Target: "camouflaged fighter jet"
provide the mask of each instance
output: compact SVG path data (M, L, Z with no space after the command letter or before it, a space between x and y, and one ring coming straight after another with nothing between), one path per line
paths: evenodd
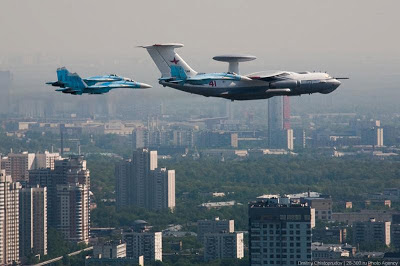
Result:
M118 76L114 74L107 75L103 76L96 76L83 79L79 77L78 73L71 73L64 67L57 69L57 74L58 80L54 82L47 82L46 84L61 88L55 90L58 91L69 94L78 95L82 95L83 93L92 94L103 94L108 92L112 89L120 88L124 88L141 89L151 88L151 86L144 83L140 83L128 78Z
M284 95L293 96L297 96L303 94L319 93L326 94L330 93L340 86L339 78L334 78L327 73L307 72L271 71L260 72L244 75L239 75L239 62L251 61L257 58L249 55L229 55L217 56L212 59L229 63L229 68L227 73L199 73L194 70L175 52L175 48L183 47L182 44L174 43L158 44L147 46L139 46L146 49L161 72L160 85L166 86L190 93L202 95L208 97L219 97L234 100L245 100L266 99L275 96L280 96Z

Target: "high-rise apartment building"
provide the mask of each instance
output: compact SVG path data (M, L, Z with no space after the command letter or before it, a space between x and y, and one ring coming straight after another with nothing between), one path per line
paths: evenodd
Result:
M204 260L207 261L219 259L225 259L229 258L236 259L240 259L244 257L243 233L234 232L230 233L226 232L222 232L220 233L206 233L204 236Z
M147 192L149 188L149 179L150 171L156 169L158 160L157 157L157 151L150 151L147 149L138 149L133 152L132 163L132 176L133 180L132 184L133 194L132 202L135 206L144 208L148 205L149 197Z
M389 246L391 242L391 222L389 221L383 222L379 222L372 218L370 221L361 222L357 222L353 223L353 242L358 244L361 243L376 243L378 242L387 246Z
M218 216L213 220L198 220L197 223L197 235L199 242L203 242L204 235L208 233L215 233L213 234L224 232L229 233L233 233L234 231L234 220L220 220Z
M49 226L60 230L69 241L88 243L90 219L90 199L89 195L90 187L90 172L86 167L86 160L81 156L72 156L61 160L56 160L54 166L54 171L49 168L32 170L29 173L30 185L33 186L47 187L47 194L48 198L47 205L47 220Z
M293 142L294 140L293 135L293 131L290 125L290 104L289 97L285 96L281 97L273 97L268 100L268 146L271 148L275 148L293 150Z
M118 163L115 168L116 186L116 191L117 207L120 208L131 206L135 206L154 210L169 209L173 210L175 206L175 171L162 168L157 168L157 151L150 151L147 149L139 149L134 151L132 160L129 160Z
M47 187L39 187L26 188L20 189L19 202L20 213L19 217L20 255L21 257L25 257L31 254L35 255L39 254L42 256L47 254Z
M173 210L175 207L175 170L168 170L165 168L157 168L151 171L150 170L149 181L149 191L148 189L149 197L149 208L153 210L159 210L168 209Z
M89 189L87 185L77 183L73 184L69 184L57 185L57 202L56 209L57 207L56 227L58 231L62 233L67 240L75 242L89 243L90 208Z
M132 164L131 160L126 160L116 164L115 168L116 188L116 205L118 209L130 206L132 202L132 194L131 192L133 188L132 168Z
M376 126L377 127L369 128L363 128L361 131L361 143L365 145L372 145L377 147L381 147L385 144L384 143L383 135L384 137L383 128Z
M391 245L398 250L400 250L400 214L393 214L392 216L392 220L390 228L391 228Z
M34 153L22 152L24 153L16 154L12 153L7 155L7 160L9 160L10 168L10 174L14 182L15 181L28 181L28 171L35 168L34 162L35 160L35 155Z
M162 232L136 232L130 229L131 230L123 230L123 240L126 244L126 256L129 258L133 258L137 259L143 255L145 261L162 261Z
M292 204L288 198L274 198L261 201L253 202L249 203L249 235L250 265L296 265L300 261L311 261L311 208L303 204Z
M54 170L55 162L56 160L60 160L62 159L59 153L51 153L47 151L43 152L45 153L36 153L35 156L35 169L48 168L49 168L52 170Z
M13 182L11 176L5 174L5 170L0 170L0 265L7 265L19 261L19 192L22 186L17 182Z

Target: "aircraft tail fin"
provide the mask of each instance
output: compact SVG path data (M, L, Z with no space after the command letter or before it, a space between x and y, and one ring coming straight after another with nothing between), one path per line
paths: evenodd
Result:
M161 79L162 78L170 77L172 69L171 66L176 66L181 68L187 76L193 76L198 73L192 69L175 51L175 48L179 48L184 46L182 44L170 43L166 44L158 44L147 46L140 46L146 49L159 69L162 75Z
M77 73L71 73L64 67L57 69L57 73L58 81L64 84L64 87L69 87L78 90L82 90L87 87L87 85L81 78Z
M180 66L171 65L170 67L170 71L171 77L182 80L186 80L187 78L187 76L184 69Z

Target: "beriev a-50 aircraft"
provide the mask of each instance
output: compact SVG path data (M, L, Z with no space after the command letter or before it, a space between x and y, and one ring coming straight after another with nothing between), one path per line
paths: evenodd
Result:
M58 80L54 82L47 82L46 84L50 85L61 88L55 90L58 91L69 94L78 95L82 95L83 93L92 94L101 94L109 92L111 89L122 88L143 89L147 88L151 88L151 86L147 84L134 81L128 78L118 76L114 74L99 76L90 77L82 79L77 73L71 73L64 67L57 69L57 74Z
M327 73L315 72L264 71L245 75L239 75L239 63L256 59L256 57L247 55L231 55L217 56L212 59L229 63L229 68L227 73L199 73L194 70L175 52L175 48L183 47L183 45L178 43L167 43L147 46L139 46L146 49L161 72L161 77L158 82L164 86L168 86L185 92L202 95L208 97L219 97L234 100L245 100L266 99L275 96L280 96L284 95L293 96L298 96L304 94L320 93L327 94L332 92L341 85L339 78L334 78Z

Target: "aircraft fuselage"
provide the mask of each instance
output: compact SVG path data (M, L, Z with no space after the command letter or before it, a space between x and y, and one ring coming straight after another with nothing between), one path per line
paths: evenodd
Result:
M240 74L238 80L227 80L215 78L202 78L198 76L211 74L198 74L192 82L190 76L185 80L172 82L160 79L160 84L166 86L190 93L202 95L208 97L219 97L234 100L242 100L265 99L275 96L287 95L288 96L296 96L304 94L320 93L329 94L342 84L336 79L325 73L315 72L304 72L300 73L294 72L281 71L274 75L265 75L265 72L260 72L247 75L240 79ZM213 73L214 76L223 73Z

